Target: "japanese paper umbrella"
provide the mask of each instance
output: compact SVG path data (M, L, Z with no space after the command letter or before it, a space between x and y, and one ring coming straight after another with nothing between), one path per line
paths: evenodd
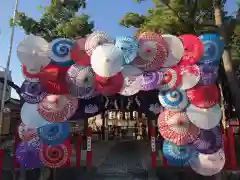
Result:
M61 67L54 64L51 64L46 67L47 68L42 69L39 75L40 82L43 88L50 94L67 94L68 92L68 87L65 79L68 68L69 70L69 66L67 67Z
M142 78L143 78L142 74L143 72L139 68L129 65L125 65L121 71L124 79L124 83L122 88L120 92L118 93L125 96L129 96L133 95L137 93L141 90L142 86Z
M223 142L221 136L220 130L219 127L215 127L215 128L207 130L201 130L199 136L193 143L193 144L198 152L205 154L212 154L216 152L221 148L222 148Z
M93 50L95 50L97 46L102 45L106 43L113 43L113 41L106 32L100 31L96 31L94 32L88 36L87 37L85 44L85 49L86 53L90 56L92 55Z
M40 102L47 94L47 92L43 90L39 82L33 82L27 81L25 80L22 85L21 88L21 94L20 94L23 99L28 103L30 103L34 104Z
M220 95L218 87L214 84L212 85L198 85L194 87L191 89L187 90L187 96L191 104L192 104L200 108L208 108L212 107L217 104L218 104L220 99Z
M202 129L211 129L218 125L221 119L222 115L221 109L219 105L218 104L210 108L204 109L205 108L200 108L192 104L186 109L186 112L188 116L190 121L198 127Z
M29 128L21 122L19 126L18 127L18 134L21 140L26 141L34 138L37 137L37 129L35 128Z
M183 91L178 90L180 89L176 89L172 91L164 91L160 92L158 96L159 100L163 107L168 108L166 109L171 109L173 111L180 111L186 108L188 104L188 100L185 92Z
M76 39L75 39L74 43L70 51L71 58L76 64L84 66L89 66L90 64L90 56L86 53L85 48L85 46L86 38L81 37Z
M69 66L75 63L73 61L71 58L70 51L73 45L73 44L72 40L64 38L56 38L58 39L54 39L51 43L51 54L50 58L51 58L53 64L55 64L59 66Z
M190 122L189 118L185 112L175 112L167 110L166 110L158 116L158 126L160 133L163 137L165 139L177 145L185 145L194 141L198 136L200 132L200 129Z
M137 66L142 64L143 66L141 67L145 69L143 70L155 70L161 67L168 55L168 48L167 44L164 40L161 35L151 32L144 32L138 37L139 45L139 50L138 54L140 58L141 58L143 62L139 61L142 63L138 63L138 61L135 62Z
M220 172L223 168L225 164L225 156L224 151L222 148L215 153L211 154L207 154L197 153L189 162L191 168L197 173L204 176L212 176Z
M87 66L82 66L75 64L68 69L66 76L66 81L68 85L69 91L71 95L77 98L84 98L89 97L93 95L95 91L93 87L94 81L95 80L93 71L92 71L91 67Z
M166 43L167 41L169 51L168 56L165 60L163 65L161 66L164 67L168 67L176 65L180 61L184 54L184 49L183 44L180 39L176 36L168 34L161 35Z
M122 88L124 83L124 80L121 72L119 72L119 73L109 78L99 77L101 76L95 75L95 79L96 78L94 85L94 89L95 88L97 92L99 92L104 95L106 96L110 96L115 94L121 91Z
M202 56L203 52L203 45L201 41L197 36L190 34L186 34L178 37L182 42L184 49L184 54L179 63L179 65L187 65L187 66L195 64L200 58Z
M180 68L182 80L181 84L180 89L184 90L189 89L193 87L198 84L198 83L200 80L200 70L198 66L196 65L192 65L190 66L180 66Z
M51 168L60 168L66 166L69 161L71 154L71 148L68 144L64 143L65 144L59 144L55 146L47 145L45 143L40 151L40 158L44 165Z
M52 146L63 143L68 136L69 134L69 127L68 122L64 122L60 123L54 123L43 126L37 129L38 135L41 140L44 144L52 145Z
M39 73L41 69L45 67L49 64L51 60L50 61L49 57L51 53L50 47L48 42L39 36L29 35L22 41L20 43L17 48L17 55L21 63L26 66L27 71L31 74L35 74Z
M49 122L44 119L39 113L37 110L38 108L38 104L30 104L25 102L22 107L21 110L21 118L23 123L29 128L37 128L43 126L47 124L49 124Z
M215 34L204 34L200 36L199 37L203 45L204 51L203 49L203 54L198 62L198 63L203 64L219 64L224 48L224 42L221 40L219 35Z
M25 65L22 65L21 67L21 71L23 76L25 80L32 82L39 82L39 73L35 74L31 74L27 72L27 69Z
M200 66L199 64L200 74L201 72L200 84L206 85L215 84L218 76L218 65L205 64L201 64Z
M176 145L170 142L165 140L163 144L163 152L164 156L167 160L170 165L179 166L183 166L189 162L189 161L193 156L195 152L193 147L191 145L179 146Z
M115 46L120 49L123 53L124 59L126 64L128 64L132 62L137 56L138 52L138 41L132 37L126 36L119 36L121 37L117 37L115 41Z
M159 82L160 80L161 82L160 78L162 78L158 72L145 72L143 73L142 86L142 90L147 91L152 90L156 88Z
M78 106L78 100L69 95L47 95L38 105L38 111L47 121L52 122L61 122L65 121L73 116Z
M17 146L16 153L16 158L21 167L26 168L41 168L43 165L39 157L40 147L38 146L31 146L29 141L23 141Z
M115 75L121 71L124 61L123 52L112 44L102 44L104 45L97 46L95 50L92 52L91 59L91 65L93 70L97 75L108 78Z
M160 91L164 91L173 90L177 88L181 83L182 79L181 80L180 69L178 67L174 67L172 68L164 68L160 69L160 71L163 75L163 80L162 78L161 84L158 84L158 88Z

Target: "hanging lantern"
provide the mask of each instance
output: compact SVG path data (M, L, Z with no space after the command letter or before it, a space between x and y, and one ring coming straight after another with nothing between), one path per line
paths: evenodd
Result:
M125 112L125 119L128 120L130 119L130 112Z
M138 119L138 112L137 111L133 111L133 118L134 120Z
M123 118L123 114L120 110L117 114L117 118L118 120L122 120Z

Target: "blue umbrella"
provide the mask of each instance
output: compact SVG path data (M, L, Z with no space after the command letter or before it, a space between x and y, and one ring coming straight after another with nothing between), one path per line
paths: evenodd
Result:
M222 56L224 49L224 42L220 39L219 35L215 34L204 34L200 36L199 37L202 42L204 49L203 54L199 61L197 62L200 64L219 64L221 56Z
M46 90L45 92L44 90L41 86L39 82L32 82L25 80L22 85L21 88L21 94L20 94L23 99L28 103L33 104L39 103L47 94Z
M39 138L35 138L28 141L24 141L19 144L16 150L16 158L21 167L26 168L40 168L42 167L42 163L39 157L40 147L40 143Z
M196 139L193 143L193 144L198 152L205 154L212 154L218 151L219 151L219 149L223 147L223 142L221 136L220 129L219 127L215 127L215 128L207 130L201 130L200 134L199 135L198 139Z
M128 64L132 62L137 56L138 50L138 41L135 39L131 37L127 36L119 36L121 37L117 37L115 42L115 46L120 49L123 53L124 59L126 64Z
M181 91L178 89L171 91L163 91L159 93L158 97L160 102L162 106L168 109L177 110L182 110L187 107L188 103L188 100L185 91Z
M195 152L194 148L190 145L182 146L178 146L170 142L165 140L163 144L163 153L169 164L176 166L183 166L192 158L195 153Z
M64 66L69 66L75 63L74 62L71 58L70 51L71 47L72 49L73 43L70 39L61 38L60 38L53 40L51 43L51 47L52 53L50 59L51 59L51 63L56 65L66 67Z
M60 123L54 123L46 125L37 129L40 140L45 144L52 145L52 146L63 143L69 134L69 127L68 122L64 122Z

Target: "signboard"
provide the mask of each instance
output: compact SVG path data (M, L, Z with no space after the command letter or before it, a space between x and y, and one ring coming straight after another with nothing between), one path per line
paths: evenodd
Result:
M88 136L87 139L87 151L90 152L91 150L91 140L92 138Z

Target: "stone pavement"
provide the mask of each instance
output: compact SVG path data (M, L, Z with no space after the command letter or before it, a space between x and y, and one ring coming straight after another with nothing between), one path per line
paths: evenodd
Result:
M57 169L56 172L55 180L64 180L68 179L75 180L122 180L120 179L129 180L150 180L148 176L148 170L151 164L150 148L148 142L138 141L116 141L100 142L101 141L92 143L93 155L93 164L94 166L91 171L88 171L84 168L74 168L75 160L75 153L73 150L73 155L71 158L72 164L72 168L65 168ZM197 175L192 170L182 171L178 172L173 169L177 168L158 168L156 172L157 172L157 179L164 180L213 180L213 177L208 178ZM11 168L11 142L9 142L4 145L6 150L5 152L4 161L3 180L13 180L13 176ZM26 171L26 178L22 179L18 178L18 173L16 173L16 177L14 180L53 180L53 176L50 176L50 179L46 177L47 173L43 174L46 176L40 176L40 169L33 170ZM50 171L48 168L46 172Z

